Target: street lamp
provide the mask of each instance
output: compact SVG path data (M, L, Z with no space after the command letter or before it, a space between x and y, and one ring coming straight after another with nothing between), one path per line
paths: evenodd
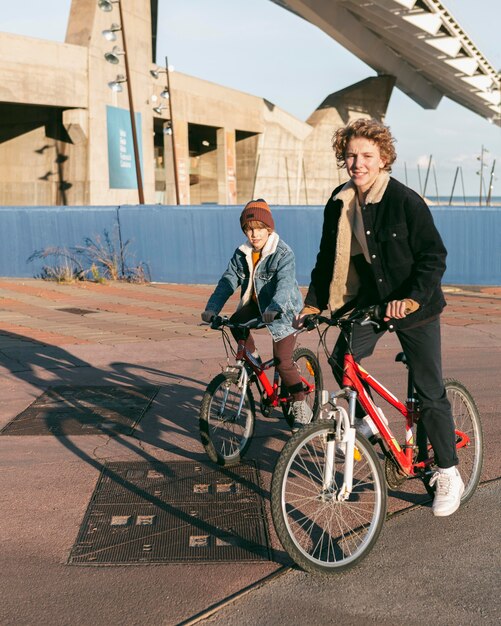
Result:
M119 63L119 56L124 56L125 70L125 77L120 77L108 84L112 90L118 92L122 91L121 82L127 82L127 88L134 154L139 204L144 204L144 198L142 177L136 126L134 109L133 104L132 92L127 50L125 28L121 0L98 0L98 7L105 12L109 12L113 10L113 4L117 4L119 10L120 26L114 23L109 30L113 33L120 29L122 33L123 52L115 45L111 53L106 53L105 57L108 62L115 64ZM108 40L107 31L103 31L103 36Z
M123 89L121 83L127 82L124 76L120 74L118 74L115 80L108 83L108 87L114 92L118 93L123 91Z
M98 7L105 12L111 12L113 8L112 4L119 2L119 0L98 0Z
M116 41L117 37L115 33L121 30L121 28L118 24L114 23L112 23L109 29L103 30L102 33L105 39L111 42Z
M160 96L168 101L169 118L170 118L169 124L164 129L164 134L171 135L174 176L175 185L176 205L180 205L179 192L179 186L177 166L176 150L174 134L174 128L172 110L172 94L170 86L170 81L168 59L169 58L165 57L165 69L154 69L150 70L150 74L157 80L162 72L166 74L166 86L160 94ZM152 110L161 115L162 110L166 108L162 104Z
M104 54L106 61L107 61L112 64L119 64L120 60L119 57L125 55L125 52L118 47L119 46L114 46L112 50L112 52L108 52Z

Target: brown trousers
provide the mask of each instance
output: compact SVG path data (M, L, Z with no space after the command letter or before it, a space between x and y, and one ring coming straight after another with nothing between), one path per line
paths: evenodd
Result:
M288 388L295 401L304 399L304 393L299 372L292 358L296 337L294 333L278 341L273 341L273 355L278 364L276 366L281 378L283 385ZM252 301L233 314L230 319L233 323L243 323L261 316L256 302ZM256 350L255 342L250 332L245 342L245 346L251 353ZM232 329L233 336L237 341L243 337L242 333L237 329Z

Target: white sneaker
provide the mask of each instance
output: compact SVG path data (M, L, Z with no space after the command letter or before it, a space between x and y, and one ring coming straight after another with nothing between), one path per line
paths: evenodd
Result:
M313 415L311 408L308 405L305 400L293 402L290 409L293 415L294 419L294 423L292 428L292 432L297 432L300 426L310 423L312 419Z
M435 516L448 516L452 514L459 508L461 497L464 491L464 484L457 468L455 466L445 469L439 468L433 475L430 481L430 486L436 485L435 495L432 506L432 511Z

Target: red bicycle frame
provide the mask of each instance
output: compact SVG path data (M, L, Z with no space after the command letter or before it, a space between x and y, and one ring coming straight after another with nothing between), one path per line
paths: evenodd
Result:
M414 476L418 472L424 469L433 462L433 458L414 463L414 454L416 447L414 442L413 423L416 418L412 399L409 398L406 405L401 402L389 391L367 372L360 364L356 363L352 355L347 353L344 360L343 387L348 387L355 390L358 395L358 400L366 412L372 419L376 425L382 438L393 455L396 462L407 475ZM383 421L373 401L363 385L362 381L402 414L406 420L406 439L403 449L398 443L387 424ZM465 433L456 429L456 445L458 449L469 444L471 439Z
M248 350L245 345L245 340L238 340L236 356L236 361L244 361L250 365L260 383L261 383L269 405L275 407L286 402L288 397L279 395L279 374L277 370L274 371L273 383L270 383L265 371L276 365L274 358L260 364ZM301 381L306 388L304 393L308 393L314 390L314 385L309 384L301 375Z

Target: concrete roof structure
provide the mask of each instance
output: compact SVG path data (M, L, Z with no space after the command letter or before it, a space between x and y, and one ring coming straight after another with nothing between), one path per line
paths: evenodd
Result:
M436 108L444 95L496 124L501 125L501 106L500 75L479 50L443 4L437 0L271 0L276 4L291 11L318 27L379 73L395 76L397 87L425 108Z

